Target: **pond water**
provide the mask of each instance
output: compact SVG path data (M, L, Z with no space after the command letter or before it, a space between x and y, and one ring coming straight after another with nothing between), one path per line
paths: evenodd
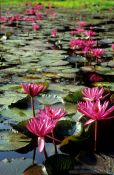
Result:
M0 39L0 133L1 142L0 140L0 167L3 167L0 175L6 175L5 169L7 165L7 175L22 175L24 170L32 164L33 148L34 147L28 146L31 140L17 135L16 130L22 129L23 122L29 119L32 114L30 100L21 87L21 83L31 83L29 82L44 83L48 88L44 93L35 99L35 110L42 108L47 104L49 105L64 106L67 112L68 118L76 113L76 104L80 99L80 93L83 88L96 86L105 87L107 92L110 91L110 100L113 106L114 104L114 51L111 46L114 42L114 16L113 9L108 9L101 12L99 11L93 12L85 10L69 9L57 9L52 7L44 8L39 6L35 13L30 11L31 6L22 5L21 8L17 7L1 7L2 17L0 20L1 24ZM104 49L105 52L102 58L99 58L98 63L94 58L90 59L90 55L83 54L80 49L72 48L69 43L72 39L78 39L85 40L86 45L88 39L96 41L97 45L96 47ZM111 140L106 145L107 149L103 148L101 152L104 151L103 156L110 161L110 167L108 163L104 165L101 157L96 156L100 162L99 166L105 167L104 173L110 172L108 168L112 168L110 173L114 173L114 167L112 167L114 160L114 141L113 136L110 136ZM74 35L70 34L70 32L78 30L81 28L78 23L80 21L85 21L86 23L84 30L88 31L91 29L96 32L95 36L93 35L91 39L79 33ZM54 147L52 143L46 143L46 147L48 154L48 156L53 155ZM40 164L45 160L44 155L36 151L36 161ZM58 148L59 153L68 153L68 155L73 155L73 151L68 147L65 151ZM11 167L16 167L16 161L20 161L19 167L20 166L17 174L15 170L11 170ZM67 126L68 131L72 133L73 127L71 124ZM34 29L33 24L38 24L39 29ZM17 18L17 22L13 17L17 14L21 14ZM112 118L112 126L109 121L108 127L113 126L114 122ZM100 82L94 79L96 76L100 78ZM111 134L114 130L112 129L107 134ZM102 148L104 142L100 143ZM19 142L23 142L23 145L20 144ZM22 168L21 164L25 165ZM90 148L88 147L86 151ZM15 164L13 161L14 158Z

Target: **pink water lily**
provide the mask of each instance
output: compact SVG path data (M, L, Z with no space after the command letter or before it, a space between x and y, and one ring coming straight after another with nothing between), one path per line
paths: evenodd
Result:
M31 119L26 126L29 131L38 137L38 148L39 152L42 152L44 148L45 142L45 136L46 136L50 133L51 133L54 128L56 124L56 121L51 120L51 118L43 116L44 117L36 117Z
M85 28L84 27L86 26L86 22L84 21L78 21L78 23L79 27Z
M22 86L24 90L24 92L32 97L36 96L40 93L46 89L46 86L42 85L43 84L30 83L26 84L28 83L23 83Z
M112 44L112 50L114 50L114 44Z
M103 50L105 49L99 48L94 48L96 49L92 49L91 53L93 57L97 58L96 59L96 63L97 62L99 61L97 60L103 56L105 51Z
M102 99L102 96L104 92L104 88L101 88L101 89L98 87L95 87L91 88L84 88L82 91L83 96L84 94L84 100L92 101L99 100L101 97Z
M105 101L102 105L99 99L98 101L94 102L89 101L83 102L79 102L78 105L78 111L82 113L88 117L91 118L83 125L87 125L98 120L105 120L109 119L114 118L114 116L111 116L111 113L114 112L114 106L113 106L109 108L108 109L109 101Z
M37 114L38 115L40 116L38 117L43 116L44 116L44 115L52 119L53 120L58 120L66 115L66 113L64 109L59 107L49 106L45 106L45 108L44 109L40 109Z
M57 38L58 33L57 29L53 29L51 32L51 36L55 38L56 36Z
M40 26L38 24L34 23L33 25L32 23L32 27L34 31L36 31L40 29Z

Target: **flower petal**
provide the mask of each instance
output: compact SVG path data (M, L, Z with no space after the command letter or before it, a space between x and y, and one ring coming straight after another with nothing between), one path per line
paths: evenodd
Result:
M45 140L44 142L44 137L38 137L38 148L39 152L42 152L44 148Z
M97 121L95 120L91 119L87 121L83 124L86 125L87 125L91 123Z

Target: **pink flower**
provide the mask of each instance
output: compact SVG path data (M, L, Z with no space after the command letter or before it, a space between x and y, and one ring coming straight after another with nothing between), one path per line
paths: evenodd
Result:
M96 49L92 49L92 55L96 57L97 58L101 58L102 57L104 53L104 49L98 48L94 48Z
M112 48L114 51L114 44L112 44Z
M57 29L53 29L51 32L51 36L53 37L57 37L58 34Z
M101 105L100 100L99 100L95 102L88 101L84 102L79 102L78 105L78 111L82 113L88 117L91 118L83 125L87 125L91 123L96 121L97 120L105 120L109 119L114 118L114 116L110 116L113 111L114 113L114 106L111 107L107 109L107 108L109 104L110 103L106 101L102 104Z
M28 84L24 83L23 85L22 83L23 90L24 88L25 93L33 97L38 95L40 93L46 89L46 86L45 86L41 84L30 83Z
M103 79L100 75L94 74L91 75L89 80L93 82L95 82L98 81L96 82L103 81Z
M36 31L40 29L40 26L38 24L34 23L33 25L32 23L32 27L34 31Z
M96 35L96 32L95 32L91 30L88 30L84 32L87 37L90 38Z
M97 43L96 41L92 40L88 39L90 40L87 40L85 41L86 45L85 43L86 47L90 47L90 48L94 47Z
M37 114L40 118L41 116L45 115L53 120L58 120L62 117L65 116L66 112L65 111L63 108L50 106L45 106L45 108L44 109L40 109Z
M95 87L91 88L84 88L82 92L82 93L84 96L84 100L91 101L100 100L98 99L102 98L103 92L104 94L104 89L103 88L99 89L98 87Z
M31 119L26 126L29 131L34 134L38 137L38 148L39 152L42 152L44 148L45 142L44 137L46 136L50 133L51 133L54 128L56 124L56 121L51 120L51 118L43 116L44 117L36 117Z
M42 20L43 18L43 13L38 13L34 14L36 15L36 20Z
M79 27L84 28L86 26L86 22L84 21L78 21L78 23Z
M81 49L85 47L85 40L77 39L71 39L69 43L70 47L73 49Z
M82 28L76 28L76 33L78 34L80 34L84 33L85 30Z
M73 36L77 34L77 31L75 30L73 30L68 33Z

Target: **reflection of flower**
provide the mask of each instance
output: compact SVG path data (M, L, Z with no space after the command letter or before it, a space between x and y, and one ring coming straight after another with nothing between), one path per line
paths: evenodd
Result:
M32 97L36 96L41 92L45 90L47 88L45 86L41 84L29 83L30 84L23 83L22 86L25 92L26 93Z
M42 152L44 148L45 140L44 142L44 137L48 135L50 133L51 133L56 124L56 121L52 120L51 119L51 118L43 116L41 117L37 117L33 118L28 122L27 126L26 126L29 131L37 136L38 136L38 148L39 152Z
M46 107L42 110L41 108L38 112L37 115L39 115L39 117L45 115L53 120L58 120L62 117L65 116L66 113L64 109L62 108L50 106L44 106Z
M90 118L86 123L85 121L85 125L89 124L98 120L106 120L112 118L114 118L114 116L110 116L111 113L114 112L114 106L111 107L107 109L109 102L105 101L102 105L100 102L100 100L99 100L95 102L88 101L84 102L79 102L78 105L78 111L82 113L88 117Z
M82 92L83 96L84 94L84 99L89 101L100 100L98 99L102 98L102 94L104 93L104 89L103 88L99 89L98 87L95 87L91 88L84 88Z
M91 75L89 80L94 82L98 81L96 82L100 81L103 81L103 77L99 75L95 74L93 74Z

